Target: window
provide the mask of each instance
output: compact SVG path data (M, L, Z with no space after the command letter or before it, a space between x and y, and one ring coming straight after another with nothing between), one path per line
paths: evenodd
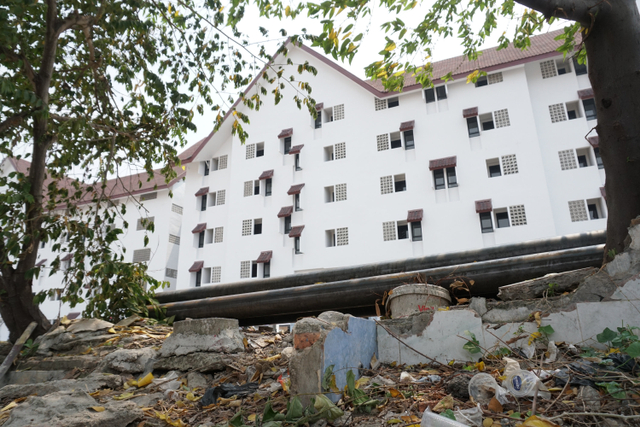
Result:
M254 195L259 195L260 193L260 182L261 181L257 180L255 181L254 182Z
M179 206L175 204L172 204L171 211L176 213L180 215L184 214L183 213L183 207Z
M170 278L177 278L178 271L176 269L166 268L165 271L165 277Z
M257 194L259 194L259 180L257 181L248 181L244 182L244 197L248 197ZM257 188L257 193L256 190L256 186Z
M572 58L576 75L584 75L588 72L586 63L584 64L580 64L575 57L573 58Z
M489 74L487 77L488 83L489 85L496 84L502 82L503 82L503 77L502 72L498 72L498 73Z
M329 247L335 247L336 245L336 235L335 230L326 230L325 232L325 236L326 246Z
M300 206L300 195L299 193L294 195L294 207L295 211L300 211L302 210Z
M208 176L210 172L210 162L208 161L204 161L203 164L203 174L204 176Z
M251 277L253 278L257 278L258 274L258 266L256 262L254 260L251 265Z
M589 213L590 220L599 219L598 208L597 210L596 204L587 204L587 208Z
M405 174L394 175L394 188L395 192L399 192L406 191L406 181Z
M201 286L202 276L202 270L197 270L199 271L195 272L195 287L199 287Z
M495 216L496 226L498 228L506 228L510 226L508 213L506 209L496 209L494 212Z
M211 275L211 268L203 268L201 271L203 272L201 276L203 285L204 284L208 284L210 283Z
M375 111L385 110L383 109L398 107L399 105L399 101L398 97L395 97L386 99L381 99L375 98L374 101Z
M487 76L481 76L477 78L475 85L476 88L486 86L488 85L488 81Z
M264 142L260 143L257 143L256 146L256 157L260 157L264 156Z
M390 98L387 100L388 108L392 108L400 106L399 105L399 101L398 97L392 97L394 98Z
M292 226L291 225L291 215L284 217L284 233L287 234L291 231Z
M212 267L211 270L211 283L220 283L221 281L221 267L219 266L215 267Z
M338 228L334 230L325 230L325 242L327 247L344 246L349 244L348 227L341 227L343 228Z
M153 192L151 193L147 193L140 196L140 201L145 201L157 199L157 192Z
M576 161L574 153L574 150L570 149L571 150L563 150L558 152L561 168L561 170L566 170L573 169L577 168Z
M407 150L414 149L415 147L414 139L413 130L408 130L403 132L404 139L405 143L405 149Z
M331 161L346 158L346 143L342 142L344 143L339 143L332 146L328 146L324 148L324 161Z
M252 159L256 157L256 144L247 144L246 147L246 159Z
M150 248L147 248L143 249L133 250L133 257L132 262L135 263L142 262L146 262L150 260L151 250ZM69 258L69 262L70 260L72 258Z
M485 113L487 114L480 115L479 118L481 125L483 131L486 131L494 129L495 127L492 113Z
M255 219L254 221L253 230L253 235L262 234L262 219Z
M176 244L176 245L180 245L180 236L178 236L173 234L169 234L169 243Z
M270 261L263 263L263 278L269 278L270 276Z
M600 157L599 147L597 147L592 150L594 150L594 154L596 159L596 163L598 167L598 169L604 169L604 167L601 156Z
M201 202L200 209L201 211L205 211L207 207L207 194L205 194L201 196Z
M422 241L422 230L421 223L420 221L410 222L411 227L412 241Z
M567 102L566 105L567 112L567 116L569 120L573 120L578 118L581 117L579 106L577 101L573 101L575 102Z
M586 167L593 166L593 164L590 157L590 149L588 148L582 148L584 149L580 149L576 150L576 154L578 162L579 167L582 168Z
M208 207L223 205L225 204L226 194L226 190L220 190L216 192L209 193L208 202Z
M198 235L198 248L202 248L204 247L205 239L205 231L201 231Z
M401 174L393 176L385 176L380 178L380 182L381 194L387 194L395 192L406 191L406 183L405 174Z
M424 90L425 102L430 103L436 102L436 97L438 101L442 100L447 99L447 93L446 86L439 86L435 88L429 88Z
M469 137L478 137L480 134L477 115L466 119L467 120L467 124Z
M571 72L570 63L562 58L561 59L551 60L544 61L540 63L541 72L543 79L554 77L558 75L566 74Z
M228 160L228 155L222 155L222 156L215 158L212 159L212 165L211 169L214 171L218 170L225 169L227 168Z
M588 98L590 99L586 99L582 100L582 101L584 108L586 118L588 121L597 119L597 115L595 102L593 98Z
M344 119L344 104L340 104L333 107L330 107L323 109L323 119L324 123L327 123Z
M250 278L251 276L251 270L252 262L250 261L241 261L240 279L241 278Z
M272 194L272 178L269 178L265 180L265 197L271 196Z
M43 249L44 249L46 245L46 241L44 240L43 239L40 243L40 248Z
M315 129L320 129L322 126L322 114L321 112L317 112L317 116L314 121L314 125Z
M294 248L295 254L301 254L300 237L301 236L296 236L298 237L294 237Z
M434 186L436 190L441 190L441 189L457 187L457 178L455 170L455 167L451 167L447 168L437 169L433 170L434 182ZM446 175L446 182L445 179L445 173Z
M296 171L301 171L302 169L300 166L300 154L298 153L299 154L295 154L294 165Z
M153 228L152 226L154 222L154 217L148 217L146 218L139 218L137 221L136 231L151 229Z
M405 221L398 221L397 224L397 235L399 240L404 239L408 239L409 237L409 230L408 223Z
M325 203L330 203L335 202L335 187L333 186L327 186L329 187L325 187Z
M391 149L400 148L402 147L401 135L400 132L394 132L390 134L390 143Z
M493 232L493 227L492 223L491 212L481 212L483 213L479 213L481 228L482 233L488 233Z
M49 299L51 301L60 301L62 297L63 289L52 289L50 290Z
M223 241L223 227L216 227L214 230L214 243L222 243Z
M288 154L291 148L292 144L292 139L289 135L288 137L285 137L284 140L283 145L284 143L283 150L284 154Z
M206 229L205 232L205 244L209 244L213 243L214 236L214 232L213 228L209 229Z
M486 161L487 165L488 175L490 178L494 177L498 177L502 175L501 172L499 159L497 158L493 158L495 159L489 159Z

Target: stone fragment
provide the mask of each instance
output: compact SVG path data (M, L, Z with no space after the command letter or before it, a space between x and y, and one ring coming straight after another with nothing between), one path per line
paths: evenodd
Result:
M591 387L587 386L581 386L579 390L578 394L576 398L576 402L580 408L584 408L588 411L593 412L598 412L601 407L601 397L598 391Z
M476 312L479 316L483 316L488 310L487 307L486 298L480 297L472 297L469 304L469 309L470 309Z
M77 333L87 331L95 331L106 330L114 326L112 323L99 319L86 318L88 319L81 319L67 328L67 332L72 333Z
M469 392L468 388L472 375L467 374L463 373L452 378L446 385L446 389L447 393L452 394L454 398L465 401L469 399Z
M104 372L109 372L130 373L132 374L144 372L148 362L156 357L157 351L149 347L145 348L137 349L119 349L107 355L99 367L99 371Z
M292 358L291 357L294 355L295 351L294 347L285 347L281 352L282 356L286 358L287 360Z
M68 371L75 368L87 371L93 370L100 363L100 358L87 355L82 356L72 356L50 357L40 360L32 358L20 362L17 368L20 370L39 370L46 371L55 370Z
M243 337L239 330L238 319L207 318L209 319L200 319L180 321L174 323L174 332L164 342L160 352L162 357L179 356L197 352L207 352L230 353L244 351Z
M84 391L77 390L75 391L62 391L53 393L43 397L37 396L29 397L25 402L14 408L4 427L46 426L51 427L102 427L125 426L143 417L143 412L132 402L120 402L112 401L105 403L99 403ZM100 413L90 408L94 406L101 406L106 409Z
M83 390L87 392L92 392L104 388L109 388L114 389L122 386L123 382L119 375L113 375L98 373L94 373L84 378L76 379L67 379L52 381L45 383L41 383L21 385L8 385L0 389L0 399L14 399L27 396L34 394L40 396L42 396L60 391L77 390Z
M135 315L129 317L122 320L115 324L115 326L119 326L126 327L130 326L137 321L143 319L139 316Z
M209 388L210 379L206 376L197 372L189 372L187 375L187 381L188 387L192 389L197 387L205 389Z
M154 370L162 370L166 371L173 370L178 370L187 371L192 370L205 373L210 372L214 372L223 370L227 367L226 359L223 355L216 353L192 353L187 355L163 357L156 360L153 366Z
M9 384L28 384L41 383L63 379L66 373L65 371L57 370L31 370L27 371L12 371L7 373L0 381L0 387Z
M164 396L163 393L158 392L158 393L147 394L136 397L129 400L131 402L135 403L138 407L142 408L146 408L155 406L158 401L162 400Z
M508 301L530 299L541 297L546 294L548 296L560 295L561 293L575 289L582 280L589 276L598 272L598 269L593 267L586 268L558 273L554 273L548 274L542 277L508 285L499 287L498 298L504 301Z

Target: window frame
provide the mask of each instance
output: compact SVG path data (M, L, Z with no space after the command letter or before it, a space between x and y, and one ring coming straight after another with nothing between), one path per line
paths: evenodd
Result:
M481 212L483 213L479 213L479 218L481 227L481 231L483 234L486 233L490 233L494 232L494 228L493 225L491 212ZM487 225L488 222L488 227Z
M414 242L423 240L423 237L421 221L414 221L410 223L411 240Z

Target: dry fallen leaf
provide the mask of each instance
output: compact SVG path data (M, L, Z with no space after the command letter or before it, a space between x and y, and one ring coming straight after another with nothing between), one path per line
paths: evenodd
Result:
M435 412L439 412L438 413L443 411L446 409L453 409L454 401L453 396L449 395L445 397L433 408L434 413Z
M101 406L93 406L90 408L97 412L101 412L105 411L105 407Z
M4 412L9 410L12 409L17 406L17 403L14 401L13 401L0 410L0 412Z
M548 420L540 418L534 415L525 420L522 424L522 427L560 427L559 425L552 422Z
M137 381L137 387L140 388L145 386L149 384L153 381L154 377L152 374L153 373L149 373L144 377L142 378Z
M498 400L494 397L492 397L492 398L488 405L488 409L495 413L502 413L503 411L503 407Z
M134 393L132 392L127 392L129 393L124 393L118 396L114 396L113 399L116 400L123 400L128 399L134 396Z
M394 398L399 396L402 394L399 391L393 388L391 388L388 390L392 397L394 397Z
M540 311L536 311L534 314L534 318L537 324L538 329L541 325L541 320Z
M402 421L403 421L406 423L413 423L420 422L420 420L416 415L412 415L410 416L401 416Z
M494 423L492 418L485 418L482 423L483 425L483 427L489 427L493 426Z

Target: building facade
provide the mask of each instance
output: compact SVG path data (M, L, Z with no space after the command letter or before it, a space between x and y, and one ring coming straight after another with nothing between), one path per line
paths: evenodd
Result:
M317 76L302 75L300 79L311 84L318 114L317 120L288 100L296 94L291 86L281 89L285 99L275 106L272 97L263 97L264 104L259 111L249 111L239 103L234 108L250 117L246 145L232 134L233 118L228 116L220 129L197 144L182 161L186 166L185 199L178 278L178 289L264 277L277 277L294 273L474 249L602 229L606 226L606 208L603 196L604 175L597 147L595 105L585 67L556 52L555 32L532 38L532 47L524 53L514 48L486 50L474 64L459 57L433 64L435 77L454 72L452 82L434 81L435 87L424 90L408 78L402 93L385 93L379 83L361 80L305 46L287 45L286 59L276 56L273 64L290 62L282 75L295 74L296 67L307 62L317 69ZM271 93L277 83L258 78L244 94ZM466 76L477 68L487 72L475 83L467 83Z

